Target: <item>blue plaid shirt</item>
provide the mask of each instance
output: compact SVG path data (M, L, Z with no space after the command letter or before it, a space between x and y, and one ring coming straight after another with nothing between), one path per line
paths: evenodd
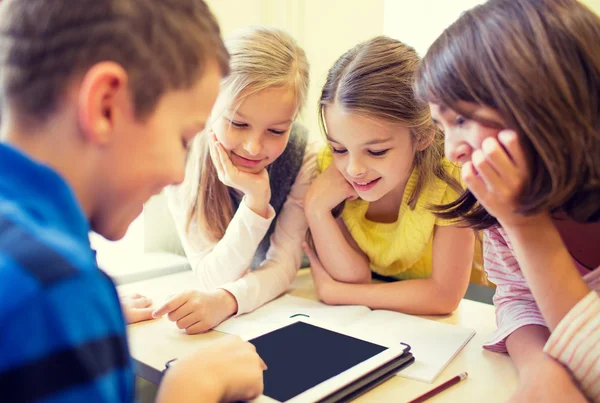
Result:
M125 324L114 284L98 267L88 239L89 224L72 191L63 179L52 170L34 161L10 146L0 145L0 400L24 402L34 401L51 402L130 402L134 400L134 376L126 342Z

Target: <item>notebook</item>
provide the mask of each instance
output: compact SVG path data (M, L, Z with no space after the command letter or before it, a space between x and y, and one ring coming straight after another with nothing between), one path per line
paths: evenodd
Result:
M411 366L400 372L399 376L424 382L432 383L441 372L476 333L473 329L447 324L396 312L383 310L372 310L365 306L330 306L323 303L289 295L285 295L268 303L254 311L228 320L219 325L215 330L239 336L247 340L256 336L274 325L282 325L301 318L308 323L325 324L332 326L358 338L384 346L395 346L402 342L411 346L411 351L415 357L415 361Z

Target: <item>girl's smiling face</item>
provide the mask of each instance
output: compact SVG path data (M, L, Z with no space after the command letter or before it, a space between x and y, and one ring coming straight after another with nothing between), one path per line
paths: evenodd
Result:
M414 161L415 149L410 131L407 127L378 118L366 116L345 110L335 103L324 107L324 119L327 129L327 139L332 150L334 163L337 169L354 188L360 198L369 202L377 201L390 192L400 187L404 188L412 171Z
M286 148L291 128L298 110L296 95L293 89L285 87L275 87L265 89L245 97L241 104L230 107L217 119L213 127L216 136L228 153L233 164L239 169L246 172L255 173L259 172L278 158Z

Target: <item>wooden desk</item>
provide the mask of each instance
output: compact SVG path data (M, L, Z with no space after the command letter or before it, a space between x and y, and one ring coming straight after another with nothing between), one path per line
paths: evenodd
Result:
M358 398L356 402L400 402L412 399L464 370L469 373L469 378L432 399L431 402L504 402L516 390L518 379L515 367L507 355L489 352L482 349L482 344L489 339L496 326L493 306L464 299L452 315L428 318L447 323L455 324L475 329L477 333L474 337L440 375L434 384L428 384L402 378L397 376ZM182 357L196 350L203 342L224 336L215 330L205 334L189 336L166 318L129 325L128 331L131 353L135 361L137 375L158 384L166 361L176 357ZM160 304L170 294L193 287L196 280L191 271L171 275L119 286L120 292L137 292L154 299L155 304ZM307 270L301 270L291 288L290 295L312 299L316 298L311 276Z

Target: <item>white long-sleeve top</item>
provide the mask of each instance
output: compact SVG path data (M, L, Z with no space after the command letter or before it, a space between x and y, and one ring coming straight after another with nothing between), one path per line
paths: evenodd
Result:
M202 290L206 291L218 288L223 289L231 293L237 301L238 309L237 315L252 311L286 291L295 277L301 263L302 253L301 243L304 239L308 226L304 212L304 198L315 175L318 151L321 146L316 142L308 142L301 167L277 219L266 258L256 270L251 271L250 267L259 244L266 234L276 214L271 206L268 218L261 217L248 208L243 198L222 239L217 242L212 241L198 228L195 215L187 229L186 209L175 189L168 189L167 194L169 208L174 219L181 242L193 271L202 284Z

